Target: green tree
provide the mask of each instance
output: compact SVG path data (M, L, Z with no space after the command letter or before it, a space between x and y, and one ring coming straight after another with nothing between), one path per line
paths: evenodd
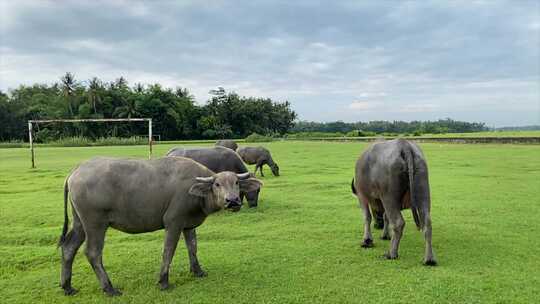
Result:
M129 97L126 99L122 99L123 105L119 107L116 108L114 112L114 116L121 118L133 118L137 117L139 113L137 110L137 99L134 97Z
M97 77L93 77L93 78L89 80L89 85L86 94L89 104L91 104L93 108L95 116L96 115L98 114L97 108L100 103L101 103L102 99L101 95L102 95L103 86L101 81Z
M74 116L73 105L74 93L76 89L76 84L75 77L72 73L68 72L62 77L61 78L61 83L62 95L64 99L64 102L67 107L69 111L70 116L72 117Z

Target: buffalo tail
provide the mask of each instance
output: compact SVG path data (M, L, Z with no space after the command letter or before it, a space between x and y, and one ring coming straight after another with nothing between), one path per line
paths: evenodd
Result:
M424 213L422 207L416 197L416 192L414 178L415 173L414 158L414 154L411 147L409 143L404 147L403 154L407 164L408 171L410 195L411 207L412 214L416 225L419 230L423 229L425 221L424 220Z
M57 246L59 247L63 245L65 243L66 239L66 234L67 236L69 222L68 213L67 207L69 190L68 186L68 182L69 176L67 177L64 183L64 221L62 233L61 235Z

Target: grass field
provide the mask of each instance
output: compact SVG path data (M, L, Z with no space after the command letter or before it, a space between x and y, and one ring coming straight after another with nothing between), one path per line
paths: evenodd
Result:
M211 216L198 230L199 258L209 277L198 279L190 276L186 248L181 241L171 269L172 291L161 292L157 285L163 238L163 231L133 236L109 229L104 252L104 263L113 283L123 291L124 296L108 299L101 291L95 276L82 251L77 256L74 266L73 286L81 291L74 297L65 297L59 287L60 253L56 246L63 221L62 187L65 176L78 163L94 156L144 157L148 154L145 146L131 146L76 148L53 148L39 147L36 151L38 169L30 169L28 149L0 149L0 303L13 303L279 303L532 303L537 301L540 290L539 234L540 202L540 146L422 144L430 168L434 248L440 266L430 268L421 265L423 254L423 237L415 228L409 211L404 212L407 224L400 248L400 258L392 262L379 257L388 248L388 242L376 239L374 249L361 249L361 212L349 190L355 159L365 145L360 143L274 142L267 144L280 166L281 177L272 177L268 168L258 209L243 209L238 213L225 212ZM156 145L156 155L163 155L172 145Z
M450 137L450 138L457 137L540 137L540 131L536 130L537 131L531 130L533 131L492 131L480 132L458 133L431 134L422 134L421 137L443 137L441 138Z

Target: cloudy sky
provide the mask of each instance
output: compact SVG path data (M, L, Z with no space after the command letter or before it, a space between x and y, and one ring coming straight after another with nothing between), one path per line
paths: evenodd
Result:
M109 81L124 75L130 83L159 83L171 87L188 87L200 103L208 99L208 90L221 86L245 96L265 96L290 101L301 119L321 121L402 120L451 118L470 121L482 121L492 126L540 124L540 1L411 1L159 1L18 1L0 0L0 90L4 91L22 84L55 82L67 71L72 71L81 82L95 76Z

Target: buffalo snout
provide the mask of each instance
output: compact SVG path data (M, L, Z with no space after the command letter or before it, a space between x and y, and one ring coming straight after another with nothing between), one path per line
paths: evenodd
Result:
M225 209L230 209L233 211L239 211L242 205L242 203L239 197L237 196L233 197L229 197L225 199Z
M250 208L253 208L258 206L258 199L260 191L260 187L259 189L247 193L246 196L247 201Z

